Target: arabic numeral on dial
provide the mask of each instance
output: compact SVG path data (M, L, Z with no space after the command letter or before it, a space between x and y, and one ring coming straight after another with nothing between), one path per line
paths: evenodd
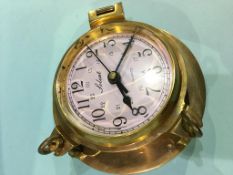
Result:
M105 113L104 109L99 108L101 109L96 109L92 111L93 122L104 120L106 120L105 116L104 118Z
M138 57L142 57L142 53L141 52L137 52Z
M122 125L127 123L127 118L125 117L119 116L121 117L118 117L113 120L113 124L115 127L119 127L122 126Z
M76 93L79 92L84 91L83 85L83 81L79 81L81 82L73 82L71 85L72 93Z
M150 49L144 49L143 51L137 52L136 52L134 57L133 58L133 59L135 62L140 60L140 58L148 56L151 56L152 54L152 50Z
M142 57L151 56L152 54L152 50L150 49L145 49L141 52L137 52L138 57Z
M147 108L144 106L140 106L137 108L133 108L132 113L134 116L141 115L143 115L147 113Z
M108 46L112 46L112 47L116 45L116 41L112 39L110 40L106 41L108 42L103 42L104 48L106 48Z
M96 49L92 52L91 50L90 50L86 52L86 56L87 58L91 58L92 56L95 56L95 55L98 56L98 50ZM93 52L95 52L93 53Z
M84 99L86 100L81 100L76 102L79 104L78 109L89 108L90 107L89 103L89 99Z
M91 58L93 54L91 51L88 51L86 54L87 59L88 58Z
M144 57L147 56L151 56L152 54L152 50L150 49L146 49L144 50L143 50L142 54Z

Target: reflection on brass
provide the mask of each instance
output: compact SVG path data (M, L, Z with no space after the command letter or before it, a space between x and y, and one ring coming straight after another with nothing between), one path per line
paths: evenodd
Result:
M182 151L192 138L202 136L201 128L203 115L205 106L205 87L204 78L199 65L190 50L179 40L164 30L158 29L143 23L134 22L125 20L122 4L118 3L113 6L90 11L89 14L89 19L91 30L79 38L70 48L62 60L57 72L54 83L53 96L53 108L56 127L50 137L43 142L39 148L40 154L46 154L53 152L58 156L63 155L68 152L70 156L78 158L92 167L105 172L119 174L132 174L147 171L161 166L173 158ZM125 135L114 137L108 137L93 135L82 130L79 127L74 121L71 111L68 104L66 94L66 86L68 71L75 56L82 50L85 45L94 41L98 38L107 36L116 33L132 33L137 29L138 34L152 41L158 40L162 41L169 53L172 60L173 73L175 77L174 87L166 107L148 124L135 132L130 132Z

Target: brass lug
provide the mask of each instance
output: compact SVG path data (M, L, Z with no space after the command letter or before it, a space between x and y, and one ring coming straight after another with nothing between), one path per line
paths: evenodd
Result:
M50 136L42 142L38 149L38 151L39 153L44 155L49 154L53 152L55 156L61 156L63 155L73 148L73 145L71 144L66 140L63 137L58 131L56 128L55 128Z
M125 20L122 3L116 3L115 5L111 6L109 6L97 9L98 10L93 10L89 11L88 15L89 17L89 21L91 29L92 29L107 23L116 22L124 21Z
M184 108L184 109L181 114L182 118L182 120L181 124L184 130L188 133L190 137L201 137L203 135L201 129L199 128L201 128L203 124L202 125L202 120L200 119L198 119L198 115L192 110L191 109L187 104Z

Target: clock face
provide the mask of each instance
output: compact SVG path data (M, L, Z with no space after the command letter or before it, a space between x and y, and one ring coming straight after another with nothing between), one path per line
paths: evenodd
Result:
M157 116L157 115L164 107L172 91L173 77L173 71L171 58L163 45L160 41L152 42L142 36L124 33L126 34L119 34L109 35L99 39L85 47L75 58L68 73L67 84L67 96L69 105L81 127L86 131L93 134L111 136L127 133L140 128L144 126Z

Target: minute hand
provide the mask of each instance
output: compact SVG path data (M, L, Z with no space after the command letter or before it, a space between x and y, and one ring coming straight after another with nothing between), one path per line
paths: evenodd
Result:
M132 42L134 38L134 35L132 35L128 44L119 62L116 68L115 72L117 72L125 56L129 49Z
M110 73L111 72L108 68L101 60L95 53L88 45L86 45L87 47L97 59L103 66L103 68L104 66L106 70Z

